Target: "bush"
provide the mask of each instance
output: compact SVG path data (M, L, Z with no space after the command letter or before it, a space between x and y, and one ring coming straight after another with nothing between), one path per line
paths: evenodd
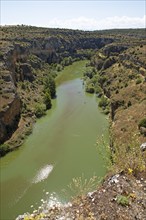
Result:
M8 151L9 153L9 146L6 144L2 144L0 147L0 157L4 156Z
M56 72L57 71L59 72L63 70L63 66L59 64L57 64L56 68Z
M129 108L132 104L130 100L129 100L127 105Z
M102 76L98 79L98 83L102 86L107 80L107 76Z
M94 93L94 85L92 83L86 86L86 92L90 93Z
M101 97L103 93L102 88L97 84L99 83L95 84L95 93L99 96L97 97Z
M35 114L37 118L39 118L47 113L44 112L46 112L46 108L45 104L37 104L35 108Z
M140 84L142 81L139 77L136 81L136 84Z
M142 118L144 119L141 119L138 125L139 128L142 127L146 128L146 118Z
M45 79L44 86L44 91L46 92L50 91L49 92L51 96L51 98L54 98L56 95L56 87L55 82L53 78L54 77L49 76L49 77Z
M50 109L52 105L51 102L51 98L49 93L47 91L44 96L44 102L46 106L47 109Z
M123 206L125 206L129 205L129 198L125 196L121 195L118 195L117 198L117 203Z
M109 103L108 99L104 96L102 96L100 102L99 100L98 106L104 109L109 105Z

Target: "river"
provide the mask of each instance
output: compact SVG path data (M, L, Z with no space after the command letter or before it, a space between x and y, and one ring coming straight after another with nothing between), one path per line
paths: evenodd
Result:
M48 111L46 116L38 120L34 126L33 133L28 137L23 145L17 150L0 159L1 165L0 181L1 185L0 191L1 207L0 216L1 214L1 220L10 220L15 219L16 216L25 212L32 212L32 205L37 208L48 192L50 193L55 192L59 201L66 201L66 196L61 190L66 189L73 177L80 177L83 173L85 178L91 178L94 174L100 177L104 176L106 172L105 163L103 159L98 155L96 143L98 137L102 135L108 136L108 121L105 116L100 111L97 106L97 101L94 95L86 94L83 87L83 83L81 79L82 74L85 68L86 61L79 61L65 68L60 74L57 79L57 98L53 101L53 105L52 109Z

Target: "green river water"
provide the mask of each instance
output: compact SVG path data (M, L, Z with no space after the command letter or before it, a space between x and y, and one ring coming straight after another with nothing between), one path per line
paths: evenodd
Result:
M34 126L33 133L28 137L23 145L17 150L0 159L1 166L0 179L0 204L1 208L0 212L1 220L11 220L20 214L33 211L31 205L37 208L45 197L47 192L51 193L55 192L59 201L65 202L67 199L66 195L62 192L62 189L66 189L73 177L78 177L84 175L85 178L91 178L94 174L100 177L104 176L106 172L104 161L98 153L96 144L97 138L104 134L108 138L108 121L105 116L100 111L97 106L97 101L94 95L85 94L82 81L80 78L85 68L86 61L79 61L70 66L67 67L62 71L57 79L57 98L53 101L53 105L52 109L48 111L46 116L39 119Z

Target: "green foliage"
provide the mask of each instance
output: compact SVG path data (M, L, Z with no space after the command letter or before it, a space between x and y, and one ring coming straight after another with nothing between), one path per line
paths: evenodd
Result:
M61 64L57 64L56 69L58 72L62 71L63 70L63 66Z
M142 118L144 119L141 119L138 125L139 129L141 127L145 127L146 129L146 118Z
M72 57L70 55L69 57L65 57L61 63L62 66L66 66L71 65L73 61L72 62Z
M56 87L54 78L51 76L49 76L45 79L44 84L44 91L50 93L51 97L51 98L55 98L56 94Z
M98 83L96 83L94 87L95 88L95 92L99 98L100 97L103 95L103 91L101 87L100 87Z
M104 109L109 105L109 101L108 98L107 98L104 96L102 96L98 104L98 106L102 108L103 109Z
M93 77L96 73L95 69L92 67L87 67L85 73L84 71L84 76L88 77L90 79L94 78Z
M117 203L123 206L128 206L129 204L129 198L127 196L119 195L117 197Z
M40 117L46 114L46 105L44 104L37 104L35 107L35 114L37 118L41 118Z
M46 106L47 109L50 109L52 105L51 102L51 98L49 93L47 91L44 95L44 102Z
M140 84L142 81L139 77L136 81L136 84Z
M98 80L98 82L101 86L107 81L107 77L105 76L100 76Z
M30 63L32 67L36 69L36 68L40 68L41 66L42 60L38 57L36 55L30 54L27 59L28 63Z
M90 93L94 93L94 86L91 82L90 84L87 84L86 87L86 92Z
M8 151L9 153L9 145L5 144L1 144L3 145L0 145L0 157L4 156Z

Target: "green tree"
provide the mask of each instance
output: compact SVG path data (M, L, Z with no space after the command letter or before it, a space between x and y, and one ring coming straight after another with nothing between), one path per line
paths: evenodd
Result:
M37 118L39 118L44 115L45 115L46 109L46 108L45 104L37 104L35 107L35 114Z
M47 109L50 109L52 105L51 102L51 98L49 93L47 91L44 95L44 102L46 106Z
M51 97L51 98L55 98L56 94L56 87L54 78L52 76L48 76L45 80L44 85L44 91L50 93Z
M104 109L109 105L109 103L108 99L104 96L102 96L100 101L99 102L98 106Z

